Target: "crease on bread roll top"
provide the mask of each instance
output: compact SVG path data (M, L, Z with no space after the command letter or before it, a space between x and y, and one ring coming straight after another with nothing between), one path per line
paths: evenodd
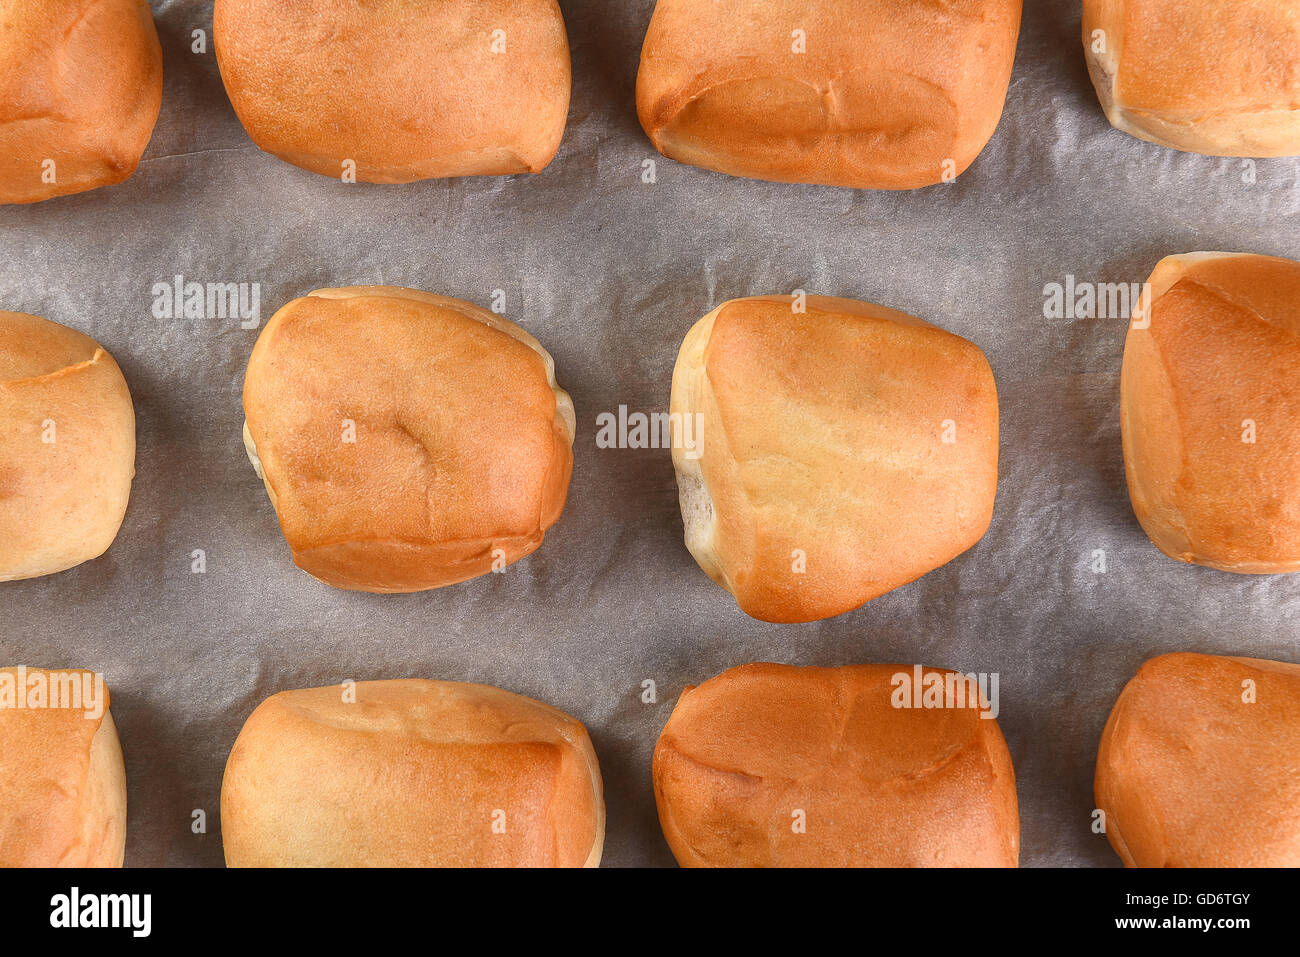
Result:
M297 565L335 587L378 592L416 591L450 585L512 563L536 550L564 507L571 471L576 419L571 398L556 382L553 359L533 336L507 320L468 302L397 287L366 286L318 290L279 309L260 335L249 362L244 391L246 451L275 508Z
M974 344L912 316L856 300L811 296L800 314L789 296L764 296L726 302L698 322L685 337L674 369L671 404L673 456L687 547L708 576L732 594L745 613L768 622L799 622L828 618L853 609L948 562L975 544L989 527L996 493L998 462L998 405L996 387L987 359Z
M1300 571L1300 342L1300 263L1273 257L1239 253L1203 252L1166 257L1156 266L1127 334L1121 378L1121 426L1127 481L1134 514L1154 544L1173 559L1242 574L1274 574Z
M133 175L147 146L160 111L162 94L162 51L147 0L0 0L0 204L29 204L119 183Z
M348 701L341 686L278 693L264 701L249 718L232 748L222 784L221 807L226 862L230 867L357 866L451 866L598 867L606 828L599 764L583 724L552 706L493 687L459 682L405 679L357 682Z
M563 137L571 92L570 54L564 20L556 0L378 0L364 4L351 0L217 0L214 10L214 42L223 81L235 111L256 146L294 165L335 179L353 171L358 180L377 183L403 183L431 178L540 172L553 160Z
M645 40L637 83L637 107L642 126L658 151L682 162L742 177L861 188L912 189L938 183L964 172L989 141L1000 120L1011 75L1021 16L1021 0L957 0L944 4L915 0L658 0Z
M1173 653L1147 660L1123 689L1106 722L1097 757L1094 797L1104 814L1107 839L1127 867L1300 867L1300 776L1296 763L1300 750L1300 665L1245 657Z
M6 436L0 444L0 582L38 577L61 572L102 555L113 544L126 515L135 468L136 435L133 402L123 374L111 355L89 336L39 316L0 311L0 433Z
M1107 118L1115 128L1143 140L1179 150L1210 155L1261 158L1300 155L1300 6L1292 0L1201 0L1083 0L1083 41L1090 75Z
M912 709L895 706L899 674L910 680L918 670L909 665L864 665L827 668L755 663L733 668L682 693L655 747L652 772L656 801L665 838L679 863L687 867L979 866L1018 867L1019 822L1014 769L996 720L969 706ZM946 680L954 672L920 668L927 680Z
M93 710L85 700L72 699L78 707L52 707L52 690L42 706L18 708L0 694L0 791L0 867L37 867L118 868L124 863L127 797L124 765L107 687L102 685L102 698ZM59 681L61 689L73 681L96 680L91 672L76 670L49 671L27 666L21 674L47 688ZM30 687L16 687L21 672L15 667L0 667L0 683L14 688L16 694L29 695Z

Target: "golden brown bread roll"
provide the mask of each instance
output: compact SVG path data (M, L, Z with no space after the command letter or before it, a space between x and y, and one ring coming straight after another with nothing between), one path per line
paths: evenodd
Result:
M637 84L637 103L640 122L659 152L682 162L742 177L864 188L910 189L941 182L965 171L991 138L1003 111L1019 30L1022 0L711 0L658 0L645 40Z
M0 444L0 582L57 573L103 554L112 543L124 518L134 473L135 425L131 396L118 365L97 342L78 332L37 316L0 311L0 430L6 437Z
M1128 867L1300 867L1300 665L1259 659L1181 653L1159 656L1145 663L1123 690L1110 715L1100 742L1095 783L1097 806L1104 812L1107 838Z
M726 302L695 325L683 342L672 379L673 453L688 549L712 579L733 594L747 615L773 622L811 621L846 612L949 561L980 540L991 520L998 478L998 404L993 374L982 352L970 342L902 313L854 300L810 296L802 314L791 297L767 296Z
M244 386L245 440L251 461L264 480L297 565L335 587L376 592L409 592L446 586L504 567L534 551L563 509L571 473L575 415L570 397L555 383L553 359L531 335L509 321L469 303L407 289L374 286L318 290L281 308L263 330L250 358Z
M663 832L680 865L693 867L952 866L1016 867L1019 853L1019 820L1013 765L997 723L975 707L895 708L898 674L912 679L913 666L879 665L819 668L757 663L734 668L682 694L656 746L653 761L654 786ZM954 674L940 669L920 669L925 676Z
M584 725L553 707L497 688L465 683L408 679L283 692L264 701L249 718L230 753L222 786L221 814L226 863L232 867L485 866L598 867L604 840L603 790L597 761Z
M1171 558L1239 573L1261 574L1300 571L1300 263L1271 257L1222 253L1195 253L1168 257L1157 265L1127 336L1122 373L1122 433L1128 485L1135 514L1152 541Z
M380 0L318 0L310 5L291 0L217 0L214 11L214 37L220 70L234 109L256 146L295 165L336 179L345 173L345 161L354 162L356 179L379 183L405 183L425 178L539 172L551 162L561 142L567 117L571 83L569 48L563 17L556 0Z
M26 667L0 667L0 867L121 867L124 858L127 788L121 749L109 707L109 693L101 678L87 671L50 671Z
M136 170L159 114L162 92L162 54L147 0L0 0L0 204L31 203L122 182Z
M1287 0L1083 0L1083 38L1089 69L1102 106L1113 126L1140 139L1181 150L1220 156L1270 157L1300 155L1300 4Z

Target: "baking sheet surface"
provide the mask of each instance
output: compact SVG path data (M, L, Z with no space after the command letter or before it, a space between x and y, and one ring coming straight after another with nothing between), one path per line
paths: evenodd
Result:
M550 702L586 722L601 760L609 817L606 865L671 865L657 822L649 775L651 750L681 688L751 659L810 664L909 662L1000 674L1001 721L1018 773L1024 865L1117 865L1105 838L1091 833L1092 777L1098 736L1118 691L1146 657L1181 649L1299 661L1300 577L1238 577L1168 561L1145 539L1128 506L1119 440L1118 388L1125 319L1045 319L1043 287L1052 282L1142 282L1161 255L1205 248L1300 257L1300 162L1221 159L1174 153L1110 129L1085 74L1076 0L1029 0L1005 116L992 143L957 183L901 194L769 184L725 177L658 158L636 122L633 81L652 0L562 0L573 49L575 90L565 141L555 162L538 176L349 187L284 164L254 148L229 107L210 46L211 0L153 0L166 60L163 113L139 172L123 185L27 207L0 207L0 308L40 314L94 335L120 362L138 415L138 473L125 526L106 556L61 575L0 586L0 662L104 671L124 748L129 784L128 865L220 865L219 790L226 753L253 706L275 691L351 680L423 676L490 683ZM596 417L603 412L666 410L676 349L692 323L727 298L798 290L869 300L926 318L981 345L997 376L1002 408L1001 481L992 529L972 551L922 579L829 622L781 627L748 619L685 551L669 452L596 447ZM489 305L501 289L506 312L547 346L579 412L574 475L565 514L537 553L502 574L419 596L377 596L332 590L296 569L240 441L242 372L258 331L233 320L155 319L153 287L180 275L191 281L260 283L263 323L283 303L314 288L368 283L409 286ZM194 29L209 31L208 53L191 53ZM643 183L642 162L656 158L657 182ZM193 811L206 812L207 833L192 833ZM191 573L194 550L206 553L206 574ZM643 681L656 682L657 702L642 703Z

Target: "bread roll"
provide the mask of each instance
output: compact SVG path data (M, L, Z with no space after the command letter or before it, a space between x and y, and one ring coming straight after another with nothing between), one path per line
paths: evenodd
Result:
M1083 38L1090 74L1107 117L1116 128L1141 139L1180 150L1222 156L1268 157L1300 155L1300 4L1291 0L1083 0Z
M377 183L402 183L436 177L537 173L549 164L559 148L567 117L571 83L568 37L557 0L378 0L364 4L353 0L215 0L214 39L222 77L236 113L258 147L304 169L339 179L355 164L355 179Z
M938 183L964 172L991 138L1003 110L1018 37L1022 0L761 0L658 0L645 40L637 84L639 121L659 151L678 161L734 175L767 180L879 189L910 189Z
M881 664L819 669L759 663L737 667L683 692L656 746L653 761L654 788L664 834L680 865L692 867L815 867L848 866L911 867L1015 867L1019 862L1019 820L1013 766L996 720L983 717L977 707L895 708L898 674L912 679L914 667ZM921 669L925 675L953 675L937 669Z
M113 542L124 518L134 473L135 425L131 397L119 366L97 342L78 332L36 316L0 311L0 431L6 438L0 445L0 582L57 573L103 554Z
M1106 837L1128 867L1300 867L1300 665L1258 659L1181 653L1159 656L1145 663L1123 690L1105 726L1098 755L1095 786L1098 807L1105 812Z
M1137 518L1154 543L1173 559L1240 573L1263 574L1300 571L1300 263L1270 257L1221 253L1195 253L1168 257L1157 265L1127 337L1122 372L1122 437L1130 497Z
M903 313L852 300L810 296L801 314L790 297L768 296L726 302L695 325L680 348L672 384L673 451L688 549L713 580L731 592L747 615L773 622L812 621L846 612L949 561L980 540L991 520L997 483L998 409L995 381L985 356L974 344Z
M249 718L231 751L222 786L221 814L226 863L232 867L408 867L451 866L594 867L599 865L604 839L603 789L597 761L584 725L556 709L522 696L484 685L414 679L372 682L279 693L264 701Z
M378 592L409 592L451 585L507 565L533 552L562 512L571 473L575 417L571 399L555 382L553 359L531 335L512 323L472 304L413 290L376 286L318 290L285 306L266 325L252 353L244 383L245 441L252 464L264 480L297 565L319 579L340 588Z
M35 667L0 667L0 867L121 867L124 859L126 811L126 782L121 748L109 709L109 694L101 679L86 671L49 672Z
M162 92L162 53L147 0L0 0L0 204L26 204L122 182L136 170L159 114Z

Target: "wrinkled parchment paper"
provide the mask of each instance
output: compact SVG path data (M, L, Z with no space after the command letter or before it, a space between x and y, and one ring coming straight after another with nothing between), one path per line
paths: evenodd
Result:
M1044 319L1043 286L1059 281L1142 282L1161 255L1206 248L1300 257L1300 161L1243 162L1182 154L1130 139L1108 127L1085 73L1077 0L1029 0L1005 116L993 141L958 183L901 194L756 183L658 160L656 183L642 182L642 162L656 155L636 122L633 81L653 0L561 0L572 40L575 86L568 128L557 160L538 176L350 187L288 166L253 147L227 103L210 43L211 0L154 0L166 60L163 112L140 170L126 184L28 207L0 207L0 308L44 315L92 334L120 361L137 404L139 449L130 513L106 556L61 575L0 586L0 663L100 669L109 682L129 775L128 865L220 865L219 790L225 758L244 718L274 691L359 679L425 676L490 683L553 703L588 724L602 764L609 817L606 865L669 865L648 777L652 747L682 687L753 659L809 664L913 662L1000 674L1001 720L1018 772L1024 865L1116 865L1117 858L1090 826L1095 749L1111 703L1142 660L1161 652L1187 650L1299 660L1300 578L1239 577L1168 561L1145 538L1128 507L1119 438L1118 390L1124 319ZM596 448L596 418L601 412L666 410L676 349L692 323L726 298L798 290L870 300L929 319L983 347L997 376L1002 408L1001 480L993 526L980 544L942 569L830 622L782 626L749 620L686 552L668 451ZM371 283L411 286L489 305L501 289L506 312L552 351L579 414L574 476L565 514L539 551L507 572L428 594L377 596L332 590L296 569L240 441L242 372L258 331L233 320L154 318L154 284L187 281L260 283L263 322L285 301L318 287ZM194 29L209 31L207 53L191 53ZM657 702L641 702L643 681L656 682ZM191 572L194 550L206 553L206 574ZM193 833L194 811L206 812L207 833ZM1095 550L1105 551L1107 572L1094 573Z

